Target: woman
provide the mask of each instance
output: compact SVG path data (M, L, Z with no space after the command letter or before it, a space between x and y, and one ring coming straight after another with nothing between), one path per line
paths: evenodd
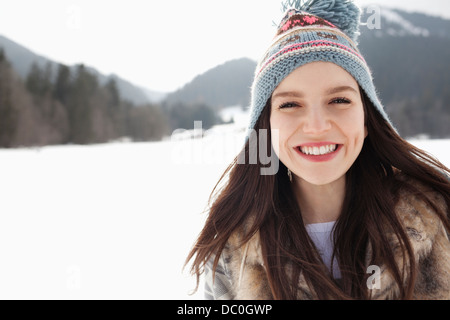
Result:
M360 10L350 1L309 0L305 5L296 0L280 24L276 36L257 68L252 90L251 130L241 153L222 176L223 188L213 191L212 203L207 221L187 261L193 260L192 272L199 278L205 270L207 298L224 299L450 299L450 252L449 231L450 183L447 176L450 172L448 168L402 139L392 126L377 97L370 71L355 44ZM256 150L252 145L259 145L275 153L280 162L278 170L272 174L261 174L268 162L259 160L256 165L241 160L249 159L262 150ZM265 144L255 144L253 139L263 139L267 132L269 137Z

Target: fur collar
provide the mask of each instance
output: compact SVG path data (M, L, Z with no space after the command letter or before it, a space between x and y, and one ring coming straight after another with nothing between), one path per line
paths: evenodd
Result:
M396 205L395 210L404 226L415 255L418 272L414 293L414 299L450 299L450 244L448 236L441 221L432 208L414 194L402 189L399 194L399 200ZM227 267L232 279L234 299L273 299L264 266L261 251L258 232L253 236L249 242L242 246L241 242L243 229L230 237L223 252ZM394 299L399 296L399 289L391 273L384 266L380 266L379 289L375 288L371 289L372 299ZM442 197L428 188L414 181L401 177L422 192L425 192L436 205L443 209L447 209ZM409 262L403 260L398 241L392 232L387 231L387 235L394 250L395 258L399 266L409 268ZM298 299L316 299L315 294L311 291L302 275L300 275ZM371 249L369 244L366 256L370 257ZM369 267L369 259L367 259L367 267Z

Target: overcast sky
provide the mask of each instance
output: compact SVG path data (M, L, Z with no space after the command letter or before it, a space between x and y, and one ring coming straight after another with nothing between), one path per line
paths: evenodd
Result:
M67 64L83 63L93 67L106 74L114 73L138 85L159 91L172 91L184 85L197 75L228 60L243 57L258 60L275 32L273 22L278 23L281 16L280 0L175 0L167 1L145 0L38 0L0 0L0 33L37 53L53 60ZM418 11L450 18L450 0L355 0L359 5L378 4L401 8L410 11Z

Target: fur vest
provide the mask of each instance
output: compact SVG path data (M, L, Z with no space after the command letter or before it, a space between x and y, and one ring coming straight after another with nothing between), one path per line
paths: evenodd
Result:
M404 190L400 190L399 199L395 209L405 229L414 252L418 270L414 292L414 299L450 299L450 242L442 222L433 210L423 201L419 197ZM222 255L230 282L229 295L235 299L273 299L266 274L260 247L258 233L254 235L252 239L241 247L242 232L235 232L229 239L227 244L223 251ZM381 265L378 272L379 288L374 287L370 290L372 299L396 299L399 295L399 289L390 271ZM448 209L442 197L428 188L416 182L408 181L421 191L426 193L435 204L446 212ZM387 236L394 249L395 259L401 271L404 265L408 271L409 266L408 261L404 261L397 238L387 231ZM308 286L304 277L300 274L298 299L313 299L317 298ZM366 257L370 257L371 249L369 244Z

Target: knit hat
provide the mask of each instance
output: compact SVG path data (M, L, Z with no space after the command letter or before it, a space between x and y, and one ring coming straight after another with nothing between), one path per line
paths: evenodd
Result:
M341 67L351 74L383 117L390 123L390 121L379 100L373 82L371 72L364 59L357 47L357 39L359 35L360 9L351 0L310 0L306 1L292 0L283 2L284 17L278 27L276 35L270 46L257 66L252 87L251 110L249 130L253 129L262 111L273 92L283 79L297 68L308 63L319 61L331 62Z

